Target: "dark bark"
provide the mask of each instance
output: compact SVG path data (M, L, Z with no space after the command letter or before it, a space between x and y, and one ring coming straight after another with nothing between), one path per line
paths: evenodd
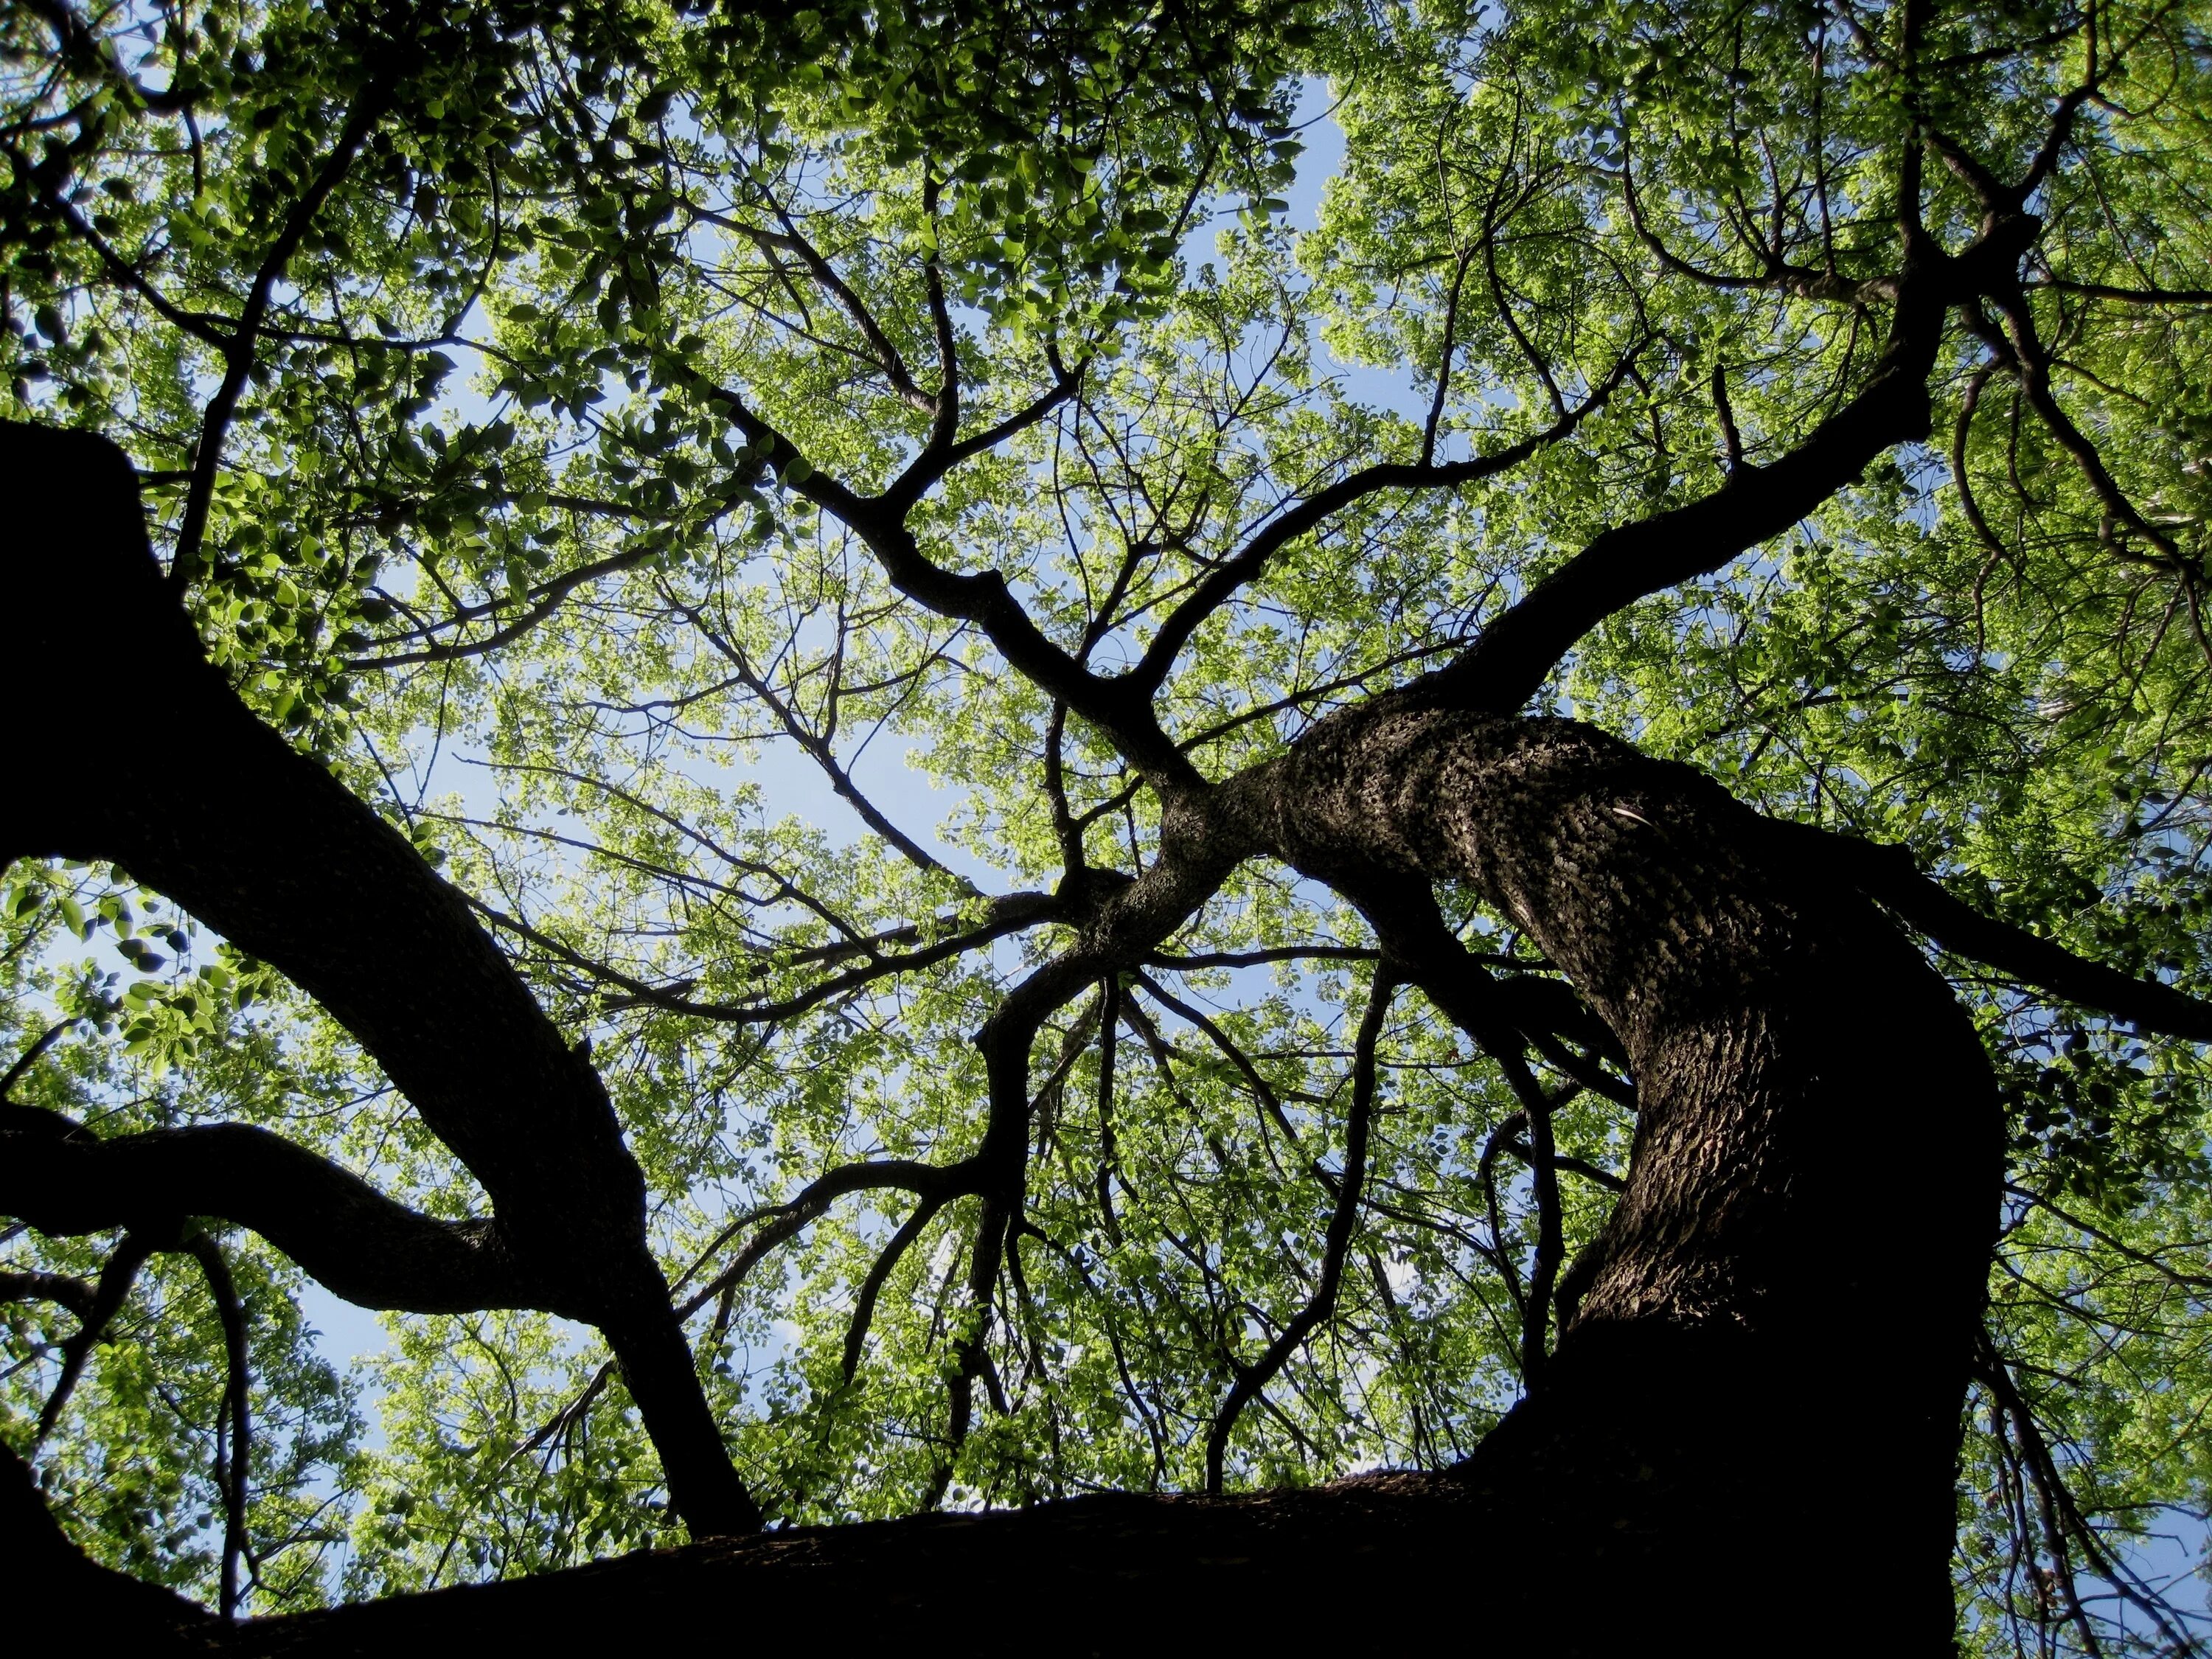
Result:
M103 1650L106 1641L117 1642L115 1651L164 1652L181 1644L193 1630L213 1623L209 1614L181 1596L92 1563L71 1544L42 1499L31 1468L3 1445L0 1449L0 1626L15 1652L37 1652Z
M258 1232L331 1291L358 1306L425 1313L547 1307L565 1300L558 1286L541 1281L517 1260L503 1231L487 1220L444 1221L405 1208L347 1171L264 1129L239 1124L183 1127L100 1139L55 1114L0 1109L0 1213L17 1218L52 1237L80 1235L120 1228L175 1234L189 1215L216 1215Z
M1570 722L1388 714L1325 725L1241 792L1249 830L1306 872L1355 890L1383 869L1474 884L1564 969L1625 1047L1638 1087L1638 1124L1629 1184L1600 1240L1571 1274L1572 1315L1540 1386L1465 1468L1474 1490L1521 1520L1529 1594L1573 1594L1628 1632L1642 1607L1718 1630L1831 1602L1837 1574L1877 1549L1881 1565L1853 1573L1850 1619L1863 1639L1935 1649L1948 1639L1956 1438L2002 1185L2002 1125L1987 1062L1965 1016L1929 966L1863 898L1771 856L1765 825L1703 778ZM1602 1564L1607 1588L1574 1589Z
M664 1462L677 1509L702 1532L750 1528L759 1520L723 1449L644 1234L644 1185L598 1075L554 1025L453 890L401 835L252 714L204 656L192 624L167 590L145 539L134 473L118 450L93 434L0 424L0 480L17 520L6 558L11 635L0 661L0 697L70 731L38 755L35 774L0 798L0 858L52 854L112 861L293 979L351 1032L489 1194L502 1243L553 1296L540 1305L597 1324L608 1336Z
M2212 1042L2212 1006L2160 981L2142 980L2075 955L2056 944L1981 914L1920 872L1907 849L1797 825L1775 823L1768 830L1781 854L1813 868L1835 871L1943 948L2062 998L2115 1016L2142 1030L2174 1036L2196 1042Z

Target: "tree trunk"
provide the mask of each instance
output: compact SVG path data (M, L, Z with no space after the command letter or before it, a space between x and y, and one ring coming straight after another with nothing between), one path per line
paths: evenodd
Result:
M1321 727L1285 762L1232 788L1225 829L1364 897L1385 939L1406 931L1388 882L1468 881L1522 926L1613 1027L1632 1062L1640 1110L1629 1187L1598 1244L1568 1277L1574 1312L1538 1386L1461 1468L1438 1477L1384 1476L1249 1498L1088 1499L983 1517L929 1516L630 1559L537 1580L264 1624L235 1638L245 1653L373 1654L434 1632L450 1644L535 1632L612 1641L646 1608L679 1623L742 1600L758 1637L957 1645L967 1652L1123 1653L1218 1644L1302 1652L1397 1648L1607 1656L1677 1644L1698 1653L1950 1653L1954 1620L1949 1577L1960 1411L2001 1190L2001 1121L1980 1045L1939 977L1867 902L1792 860L1790 844L1699 775L1566 721L1377 713Z
M1255 831L1303 871L1358 892L1372 866L1474 885L1564 970L1623 1044L1638 1087L1638 1118L1629 1183L1602 1235L1564 1284L1565 1334L1539 1385L1458 1473L1511 1523L1530 1601L1632 1632L1638 1626L1754 1636L1767 1621L1846 1609L1856 1640L1948 1650L1960 1414L2002 1190L2002 1122L1986 1059L1966 1015L1922 957L1856 891L1790 857L1781 837L1704 777L1569 721L1382 713L1331 721L1251 787L1245 805Z

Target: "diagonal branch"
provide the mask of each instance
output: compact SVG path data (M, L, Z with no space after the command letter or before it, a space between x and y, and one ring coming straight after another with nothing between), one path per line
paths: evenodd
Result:
M58 1376L43 1407L35 1431L34 1440L41 1442L52 1432L70 1399L91 1352L128 1297L141 1269L156 1249L156 1237L135 1229L125 1235L108 1257L95 1284L92 1302L78 1329L64 1343Z
M2088 1007L2103 1010L2138 1028L2200 1042L2212 1042L2212 1005L2156 981L2145 981L2086 958L2015 926L1984 915L1919 871L1909 850L1797 824L1769 823L1767 830L1802 862L1835 871L1946 951L1987 964L2045 992Z
M1343 1168L1325 1238L1322 1261L1313 1293L1255 1364L1240 1370L1210 1426L1206 1448L1206 1492L1217 1496L1222 1491L1227 1442L1243 1410L1264 1389L1316 1328L1333 1313L1346 1258L1357 1223L1365 1176L1367 1148L1376 1097L1376 1048L1399 979L1391 965L1379 963L1355 1042L1352 1098L1346 1127Z
M98 602L113 643L162 679L164 697L135 714L145 763L126 785L88 756L55 757L39 791L0 793L0 856L51 855L109 860L289 978L357 1038L432 1131L480 1181L530 1285L556 1287L526 1300L594 1323L606 1334L667 1474L672 1505L698 1533L750 1531L760 1521L722 1443L646 1236L645 1183L600 1076L550 1018L459 894L395 828L254 715L205 654L194 627L152 557L131 465L114 446L88 433L0 422L0 483L18 507L18 533L0 549L24 619L0 660L0 697L27 706L79 649L70 619ZM88 690L81 711L90 720L125 719L120 684ZM376 1267L331 1249L333 1271L375 1276Z
M836 793L850 805L871 829L918 868L930 873L953 876L947 866L891 822L854 784L848 771L838 763L830 742L803 722L789 701L779 696L755 669L744 651L712 626L696 608L677 603L674 607L731 666L739 682L769 708L790 738L821 768ZM964 878L953 878L971 893L975 890Z
M1497 476L1522 464L1544 448L1565 440L1590 415L1601 408L1625 378L1636 353L1625 354L1609 375L1580 404L1542 430L1492 454L1453 463L1380 463L1352 474L1303 501L1257 531L1240 551L1209 572L1162 622L1139 662L1115 684L1147 697L1156 693L1173 668L1174 662L1197 628L1240 587L1257 578L1277 551L1355 501L1385 489L1450 488Z
M1741 553L1782 533L1856 479L1869 465L1893 445L1926 437L1931 416L1927 384L1953 301L2016 278L2017 261L2037 232L2032 218L2014 215L1995 220L1968 249L1954 257L1909 243L1887 341L1864 386L1796 447L1767 465L1737 467L1721 488L1692 502L1607 530L1491 623L1462 658L1409 686L1405 699L1413 706L1508 713L1525 704L1575 643L1607 617L1644 598L1720 569Z
M255 272L245 301L222 348L224 372L204 412L168 578L173 590L182 590L197 568L225 440L240 395L255 361L255 347L276 286L325 202L345 177L392 100L396 76L388 70L373 77L356 99L320 169L289 211Z

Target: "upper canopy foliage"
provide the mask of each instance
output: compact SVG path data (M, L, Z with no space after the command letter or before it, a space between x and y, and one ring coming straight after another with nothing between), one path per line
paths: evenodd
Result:
M2211 990L2212 648L2203 615L2212 449L2212 61L2195 0L1307 5L1304 0L977 7L27 3L0 20L0 216L11 415L105 432L133 457L174 586L241 696L441 861L605 1078L649 1184L653 1231L745 1480L772 1516L816 1519L1132 1487L1307 1480L1463 1454L1543 1357L1545 1280L1604 1218L1633 1121L1598 1041L1565 1014L1535 1068L1479 1054L1413 993L1371 999L1373 938L1338 895L1249 864L1150 956L1045 1007L1026 1071L1025 1188L1011 1210L970 1178L995 1117L975 1034L1158 850L1164 800L1278 756L1315 719L1399 685L1439 696L1487 623L1586 549L1625 548L1626 580L1534 665L1540 701L1705 769L1768 813L1898 843L1973 906L2130 973ZM315 1355L292 1265L213 1218L250 1318L251 1491L232 1482L224 1331L202 1253L152 1256L45 1439L39 1423L114 1239L10 1235L8 1320L0 1425L95 1554L199 1593L221 1576L227 1492L257 1610L556 1565L663 1536L659 1467L592 1332L530 1310L390 1318L391 1345L349 1379ZM2099 1595L2098 1539L2212 1504L2199 1418L2212 1402L2212 1185L2203 1057L1958 963L2014 1112L2014 1174L1960 1512L1961 1620L1973 1644L2156 1633L2173 1615ZM118 1134L179 1122L261 1123L441 1216L483 1207L468 1175L314 1005L113 869L20 862L0 895L11 1052L70 1022L7 1090ZM19 787L50 744L91 745L127 775L135 733L76 721L60 684L19 722ZM1559 992L1506 920L1444 895L1451 921L1532 1000ZM82 673L131 682L86 594ZM1914 1130L1869 1101L1865 1128L1911 1159ZM1316 219L1288 210L1342 135Z

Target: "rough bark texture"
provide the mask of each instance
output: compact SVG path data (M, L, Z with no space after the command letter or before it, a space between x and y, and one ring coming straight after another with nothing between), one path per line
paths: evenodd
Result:
M1605 735L1566 721L1389 714L1320 729L1249 792L1256 830L1309 874L1345 881L1362 860L1478 886L1561 967L1622 1042L1638 1085L1639 1115L1630 1182L1601 1237L1562 1286L1571 1317L1542 1386L1484 1443L1462 1473L1478 1492L1520 1518L1535 1580L1587 1601L1593 1573L1626 1630L1640 1605L1668 1623L1765 1620L1824 1604L1847 1577L1854 1624L1866 1639L1946 1636L1960 1412L2002 1191L2002 1124L1985 1056L1943 982L1864 900L1819 870L1783 862L1765 824L1689 769L1652 762Z

